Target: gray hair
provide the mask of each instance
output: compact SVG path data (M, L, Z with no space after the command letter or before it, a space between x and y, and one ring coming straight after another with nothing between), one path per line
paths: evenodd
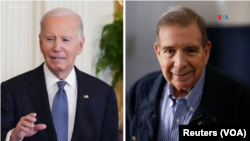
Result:
M200 29L202 34L202 45L204 49L208 41L207 35L205 22L204 19L193 10L189 8L182 6L171 6L173 7L169 7L162 15L159 20L157 25L156 36L157 36L156 39L157 44L160 45L159 42L159 32L160 28L164 25L169 25L169 26L173 25L177 23L184 27L188 26L191 24L196 23Z
M40 35L42 30L43 24L46 18L51 17L59 17L68 16L72 16L72 15L76 17L78 22L78 32L79 40L84 36L83 31L83 25L81 17L75 12L69 9L65 8L57 8L53 9L47 12L42 18L40 22Z

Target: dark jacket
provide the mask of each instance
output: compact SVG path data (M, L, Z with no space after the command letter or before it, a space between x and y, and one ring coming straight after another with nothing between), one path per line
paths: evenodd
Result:
M42 65L31 71L18 76L6 81L1 84L1 140L4 141L6 137L7 132L16 126L22 116L25 116L31 113L37 113L35 124L47 124L47 129L39 131L34 135L30 137L25 137L23 141L56 141L57 139L56 132L53 123L48 97L45 81L43 67ZM77 82L77 97L75 122L71 141L118 141L118 114L116 96L113 88L100 80L80 71L75 67ZM84 98L84 95L88 95L90 98Z
M223 125L227 124L242 125L250 125L250 89L248 85L243 82L239 80L235 79L221 71L209 65L207 65L206 69L205 82L201 100L200 104L190 120L189 125ZM132 86L129 94L129 98L127 103L126 116L126 140L129 141L133 140L142 141L156 141L157 139L159 124L160 114L159 116L160 107L159 107L161 95L166 81L163 76L161 71L149 74L139 80Z

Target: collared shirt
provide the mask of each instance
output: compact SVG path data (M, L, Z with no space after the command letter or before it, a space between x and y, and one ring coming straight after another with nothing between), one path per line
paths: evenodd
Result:
M68 82L67 83L64 88L65 89L68 101L68 140L71 140L74 126L75 120L76 107L77 99L77 82L76 75L74 67L73 68L70 73L64 81ZM45 79L48 95L50 107L51 112L52 110L52 108L54 97L58 90L58 87L57 82L61 80L54 75L48 68L45 62L43 68L44 69Z
M176 98L174 94L174 88L168 83L165 84L164 88L160 102L160 121L158 135L158 141L178 141L179 139L179 125L187 125L188 123L191 119L194 113L198 106L199 106L203 90L205 79L205 74L206 66L204 69L201 77L186 97L182 97Z
M76 105L77 99L77 82L76 75L74 67L73 68L70 73L64 81L68 82L67 83L64 88L65 89L68 101L68 140L71 140L74 126L75 120ZM44 71L46 86L48 94L49 101L50 107L51 112L52 110L52 108L54 97L58 90L58 87L57 82L61 80L54 75L48 68L45 62L43 66ZM9 141L11 133L12 133L13 129L7 133L7 135L5 141ZM22 141L23 139L19 140Z

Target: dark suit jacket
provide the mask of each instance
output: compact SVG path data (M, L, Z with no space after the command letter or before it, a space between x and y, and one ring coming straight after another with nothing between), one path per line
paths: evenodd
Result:
M202 125L214 125L221 124L250 125L250 90L248 86L242 82L233 78L232 78L219 70L209 65L206 68L205 82L201 100L200 104L190 120L189 125L198 125L199 122ZM127 103L126 120L126 140L128 141L132 140L136 138L139 141L156 141L157 139L159 124L159 106L162 93L166 81L163 76L161 71L152 73L142 78L133 85L131 89L129 94L129 98Z
M46 124L47 128L38 132L34 135L30 137L26 137L23 141L57 141L56 132L53 123L48 97L45 81L44 70L42 65L35 69L6 81L1 84L1 140L4 141L8 132L16 126L21 117L25 116L31 113L37 113L37 120L34 124ZM113 88L100 80L80 71L75 67L78 89L75 122L72 137L72 141L118 141L118 112L116 96ZM90 98L84 98L83 95L88 95Z

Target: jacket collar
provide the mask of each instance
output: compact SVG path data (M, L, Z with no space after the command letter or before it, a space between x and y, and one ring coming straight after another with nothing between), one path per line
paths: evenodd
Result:
M87 123L88 121L88 116L85 116L89 114L88 112L90 108L91 104L91 103L90 99L86 98L84 98L84 95L88 95L88 97L91 97L91 90L94 89L94 83L93 83L91 78L86 74L82 72L76 67L75 68L77 80L77 87L78 91L77 96L77 104L76 109L75 122L72 137L72 141L76 141L79 140L79 136L81 136L81 134L85 132Z
M52 117L50 109L48 95L46 87L45 78L43 68L43 64L38 67L32 71L32 73L28 81L30 82L29 86L27 87L30 97L37 112L37 116L40 118L42 123L45 124L46 124L47 128L45 129L48 135L50 136L51 140L57 140L56 133L55 129L54 129Z
M202 115L202 117L206 116L207 118L211 118L211 122L215 117L217 120L217 122L223 122L221 121L220 120L220 115L222 115L224 105L222 104L224 100L223 94L223 89L227 89L226 88L222 88L224 87L218 83L220 83L218 78L220 75L219 73L218 75L218 70L212 66L208 64L206 68L207 68L206 72L205 81L204 87L200 104L195 112L192 117L190 121L191 121Z

